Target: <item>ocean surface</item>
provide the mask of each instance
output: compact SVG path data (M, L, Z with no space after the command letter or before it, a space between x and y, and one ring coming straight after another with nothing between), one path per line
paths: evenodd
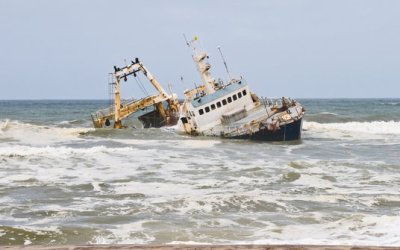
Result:
M141 244L341 244L400 246L400 99L299 99L306 109L302 141L286 143L270 143L179 135L174 128L142 129L132 120L132 128L119 130L105 129L96 130L92 128L90 113L107 106L109 101L0 101L0 245L42 244L46 245L126 243Z

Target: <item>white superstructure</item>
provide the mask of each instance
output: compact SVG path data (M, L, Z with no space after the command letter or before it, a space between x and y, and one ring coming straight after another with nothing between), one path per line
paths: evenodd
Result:
M185 91L185 99L180 111L181 117L178 123L181 130L187 133L194 134L201 133L210 129L220 124L233 119L237 119L244 116L248 111L254 108L256 104L259 105L259 102L252 95L247 85L243 79L231 80L228 84L223 85L215 81L209 72L211 65L206 61L209 57L207 53L198 51L195 45L196 38L189 43L193 50L193 60L200 75L203 84L194 89Z
M195 45L197 38L187 43L193 50L193 60L201 77L202 84L194 89L184 91L185 98L183 103L180 107L180 117L178 123L178 128L183 132L194 135L198 135L219 136L233 138L247 138L259 140L286 140L286 134L291 139L299 139L301 134L301 119L305 111L300 104L293 100L288 98L282 98L273 102L263 102L253 93L251 93L247 84L243 78L237 79L230 79L228 83L217 82L211 75L209 71L212 66L206 61L209 57L206 52L198 51Z

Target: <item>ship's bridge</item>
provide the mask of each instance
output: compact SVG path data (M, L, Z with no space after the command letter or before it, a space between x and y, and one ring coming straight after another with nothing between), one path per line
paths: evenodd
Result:
M194 108L196 108L218 99L235 91L248 85L243 80L239 80L237 81L232 83L224 86L224 87L215 91L214 93L203 96L198 97L192 100L191 103Z

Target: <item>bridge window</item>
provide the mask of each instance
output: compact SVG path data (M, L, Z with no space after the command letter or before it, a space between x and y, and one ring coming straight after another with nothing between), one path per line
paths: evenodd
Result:
M233 96L233 100L236 101L237 99L237 97L235 93Z
M200 109L199 111L199 115L203 115L204 113L203 109Z
M211 107L212 110L215 110L216 108L215 104L212 104Z
M222 102L223 105L226 105L227 103L226 99L223 99Z
M217 103L217 108L220 108L221 106L221 102L217 102L216 105Z
M227 101L228 99L228 103L231 103L232 102L232 98L230 97L228 97Z
M240 91L238 94L238 98L241 98L242 97L242 93Z
M245 96L247 95L247 91L245 90L242 91L244 97Z
M205 108L206 113L210 112L210 108L208 106L206 107Z

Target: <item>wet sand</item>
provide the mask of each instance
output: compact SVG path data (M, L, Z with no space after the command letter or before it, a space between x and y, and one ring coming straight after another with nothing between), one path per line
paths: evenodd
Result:
M169 245L165 246L155 245L154 246L148 245L89 245L75 246L70 245L66 246L1 246L0 249L17 250L15 249L34 250L42 249L47 250L107 250L111 249L124 250L136 250L140 249L149 250L242 250L246 249L259 250L365 250L389 250L400 249L400 247L390 247L368 246L339 246L317 245Z

